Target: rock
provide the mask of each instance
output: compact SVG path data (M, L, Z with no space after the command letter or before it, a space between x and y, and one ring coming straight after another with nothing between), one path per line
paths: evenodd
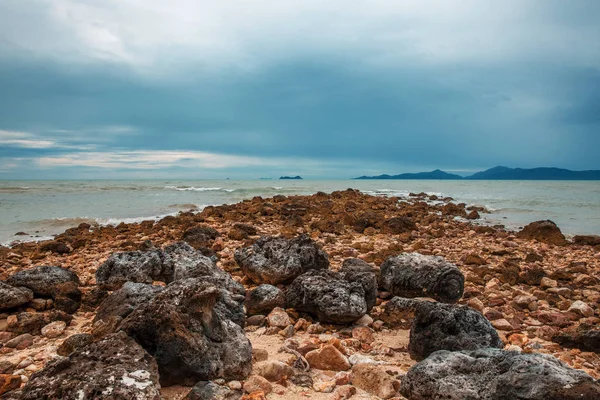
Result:
M11 362L7 360L0 360L0 374L11 374L15 369L15 365Z
M268 313L277 307L281 308L285 307L285 297L283 292L277 287L267 284L263 284L252 290L247 292L245 302L246 312L248 315L263 314Z
M438 351L412 367L402 380L401 389L402 395L412 400L439 399L517 399L540 400L590 400L600 398L600 387L594 379L582 371L571 369L556 358L548 355L535 353L528 354L488 348L472 351L451 352L447 351Z
M548 288L554 288L558 286L558 285L557 281L551 279L546 277L542 277L540 281L540 287L547 289Z
M361 259L357 258L348 258L343 261L339 272L363 272L376 274L375 275L379 286L380 278L380 268L372 265Z
M286 291L286 306L302 312L306 312L316 316L322 322L345 324L355 321L367 313L367 305L363 285L357 282L348 282L341 276L333 272L312 270L296 278Z
M351 383L355 386L382 399L388 399L396 396L399 387L399 383L386 373L384 369L378 366L367 364L357 364L352 369Z
M418 304L424 300L409 299L398 297L394 297L384 305L384 311L380 316L381 320L388 324L391 327L397 327L403 329L409 329L413 319Z
M61 311L54 310L47 312L35 312L37 313L24 312L11 316L8 321L7 330L16 334L29 333L33 335L40 335L43 327L54 321L63 321L68 324L72 321L73 317Z
M251 375L243 385L243 388L246 393L251 393L255 392L260 391L267 395L272 392L272 386L270 382L262 376L258 375Z
M196 383L189 393L182 399L187 400L239 400L243 394L238 390L233 390L225 386L221 386L209 381L201 381Z
M132 339L123 332L119 332L88 346L82 351L75 352L68 357L61 357L47 364L45 368L33 374L28 382L22 390L21 400L31 400L57 398L68 400L93 398L98 399L160 399L160 386L158 382L158 371L156 363L152 357L147 353Z
M555 223L549 220L542 221L533 222L524 227L521 231L517 233L517 238L528 239L533 239L543 243L552 244L560 246L564 245L567 243L565 238L561 231Z
M82 295L76 282L70 281L72 282L67 282L56 285L55 291L52 297L53 299L53 306L57 309L65 312L69 314L75 313L80 308Z
M67 254L71 252L71 249L64 243L57 241L45 241L47 242L42 242L40 245L40 251L49 251L53 253L60 254Z
M356 388L352 386L347 385L345 386L341 386L337 388L336 389L333 394L332 399L333 400L347 400L349 399L356 394Z
M213 228L207 225L199 225L188 229L182 234L182 239L196 249L210 246L210 242L220 236L219 232Z
M167 385L178 384L194 384L200 380L210 380L218 378L230 379L243 379L248 375L251 369L252 352L250 343L243 333L242 327L245 321L242 302L244 298L201 278L189 278L173 282L146 303L140 305L121 322L120 328L132 337L156 359L159 368L161 384Z
M54 338L59 337L63 333L66 328L66 323L63 321L54 321L47 325L42 328L41 331L42 336L43 336L47 338Z
M565 330L553 336L551 340L565 347L572 348L577 348L586 351L600 353L600 330L585 326L581 326L574 330Z
M309 363L312 368L324 370L343 371L350 369L351 365L347 358L335 347L332 345L325 345L320 349L314 350L307 353L305 358Z
M272 382L276 382L290 377L294 375L294 369L288 365L278 361L267 360L256 363L253 368L253 374L258 375Z
M574 243L579 245L596 246L600 245L600 236L598 235L576 235L572 238Z
M578 300L574 302L573 302L567 311L571 311L579 314L585 317L589 317L594 316L594 311L592 307L582 301Z
M431 297L446 303L453 303L462 297L464 289L464 276L456 266L448 262L443 257L422 255L418 253L405 253L397 256L388 258L381 266L381 279L383 287L394 295L402 297Z
M19 388L21 384L21 377L16 375L0 374L0 396L8 392Z
M36 295L44 297L53 297L59 291L58 286L65 283L72 282L77 286L81 284L78 277L74 272L64 268L56 266L39 266L30 269L19 271L11 275L6 281L9 285L16 287L25 287L30 289Z
M28 307L30 307L36 310L37 311L44 311L52 308L54 302L50 299L35 298L37 299L34 299L28 303Z
M253 348L252 351L253 361L258 362L267 360L269 357L268 351L264 349L257 348Z
M265 321L266 317L263 315L254 315L252 316L251 316L246 319L246 325L251 326L262 326Z
M326 381L318 382L313 384L313 389L315 392L330 393L335 389L336 385L335 381L329 380L330 381Z
M374 322L372 317L367 314L365 314L365 315L353 323L356 325L361 326L371 326L373 323Z
M148 251L137 251L113 253L96 271L96 282L102 288L110 290L118 290L124 283L129 282L152 284L153 281L168 281L167 277L171 271L163 271L163 264L164 254L159 250L152 250Z
M480 215L478 211L476 210L472 210L467 214L466 219L473 220L480 219Z
M93 342L93 335L86 333L80 333L68 337L57 349L57 353L58 355L66 357L76 351L79 351Z
M94 318L94 322L101 320L108 321L110 317L117 317L124 318L128 316L138 305L146 303L163 290L163 287L144 283L126 282L122 287L109 295L100 305Z
M412 323L410 334L410 340L408 348L411 359L421 360L427 357L432 353L439 350L457 351L462 350L472 350L489 347L502 348L503 344L496 331L485 317L480 313L466 306L452 305L437 303L421 302L416 305L415 317Z
M12 339L11 339L4 344L5 347L10 348L14 348L18 350L21 350L26 348L32 345L33 343L33 336L30 334L26 333L18 336Z
M415 224L410 218L406 217L392 217L392 218L385 220L382 225L382 233L395 234L399 234L413 231L418 229Z
M503 318L502 318L491 321L492 326L498 330L505 331L509 331L514 330L514 328L510 322Z
M273 309L271 313L266 318L268 326L275 327L284 328L293 323L291 319L287 313L282 308L276 307L278 308Z
M320 249L315 242L306 235L302 235L291 240L280 237L261 237L253 246L236 250L235 255L235 260L247 276L257 283L267 283L271 284L288 283L308 270L316 270L327 269L329 265L327 254Z
M33 299L33 292L29 289L25 287L14 287L5 283L0 280L0 311L2 311L21 306L29 302Z
M360 271L355 266L349 267L347 263L346 267L342 267L338 274L340 278L351 283L355 282L360 284L363 288L365 293L365 299L367 306L367 311L370 311L377 301L377 295L378 283L376 274L370 271Z
M374 342L374 338L373 333L370 328L369 328L365 326L361 326L354 328L352 331L352 338L359 340L362 343L368 344L372 344Z
M468 265L486 265L488 262L480 256L474 253L471 253L466 256L464 260L464 263Z

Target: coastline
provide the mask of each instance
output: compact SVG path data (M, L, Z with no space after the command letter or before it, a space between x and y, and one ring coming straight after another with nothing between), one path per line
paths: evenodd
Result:
M0 246L0 281L18 271L39 265L60 265L78 274L84 296L95 288L95 272L111 253L122 251L131 251L146 247L148 243L161 247L183 239L187 230L198 225L207 225L219 232L218 237L196 245L206 248L219 259L217 265L248 288L256 287L242 272L233 257L235 249L253 244L260 236L281 235L289 238L306 233L328 254L332 270L338 270L345 259L357 257L378 268L388 257L405 252L442 256L459 267L466 277L465 294L458 304L468 304L490 319L508 349L550 354L575 368L583 370L595 378L600 378L600 360L595 353L567 348L551 340L556 334L570 332L581 326L600 324L598 308L600 304L600 246L572 244L556 245L518 237L514 232L498 227L483 226L455 217L467 215L465 207L449 202L429 203L416 195L403 200L397 197L372 196L351 189L328 194L258 197L233 204L206 207L198 213L184 212L155 221L92 227L86 223L67 230L50 241L20 243L10 248ZM355 352L383 362L401 376L415 363L406 353L408 330L386 324L374 333L375 343ZM22 372L26 376L43 367L68 335L92 331L93 308L81 308L63 336L53 339L41 337L30 348L5 352L2 356L13 362L43 352L45 357L36 357L34 367ZM264 334L263 328L247 327L245 332L256 348L268 348L269 357L283 360L285 356L276 351L285 338ZM383 308L390 298L380 294L377 304L370 314L376 320L383 318ZM406 229L385 223L395 217L410 218L416 229ZM525 279L530 271L539 271L557 286L544 286L538 281ZM235 225L241 223L252 225L259 232L255 235L244 235ZM166 398L177 398L186 390L175 387L162 389ZM577 301L584 302L594 312L583 314L571 307ZM268 398L295 398L301 394L278 388L281 392ZM298 340L320 340L320 336L298 331L295 336ZM521 307L516 300L520 296L530 296L535 306ZM342 328L331 325L328 330L330 336L337 336ZM308 390L317 400L326 395Z

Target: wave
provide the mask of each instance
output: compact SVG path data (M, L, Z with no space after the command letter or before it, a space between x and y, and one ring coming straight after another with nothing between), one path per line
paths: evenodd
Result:
M200 192L211 191L219 191L232 192L236 190L237 189L226 189L219 187L209 187L177 186L164 186L165 189L181 191L196 191Z

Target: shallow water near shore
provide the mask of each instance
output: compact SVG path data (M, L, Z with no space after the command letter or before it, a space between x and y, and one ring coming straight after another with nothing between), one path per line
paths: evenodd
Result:
M0 243L7 244L17 240L38 240L48 238L82 222L108 224L156 219L186 210L199 211L207 205L232 204L255 196L268 197L279 195L311 194L319 191L328 192L353 188L373 195L407 197L411 191L452 197L458 202L487 207L492 213L482 215L482 224L505 224L509 229L516 229L532 221L551 218L567 234L600 234L600 182L594 181L447 181L425 180L246 180L63 180L59 181L0 181ZM28 235L14 236L23 231Z

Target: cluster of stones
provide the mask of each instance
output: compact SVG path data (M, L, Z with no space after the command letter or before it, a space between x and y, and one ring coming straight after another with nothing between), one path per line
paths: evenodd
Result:
M399 210L398 199L378 199L349 191L305 197L254 199L235 206L209 207L202 214L180 216L190 223L176 235L167 235L164 248L153 247L157 237L139 236L138 249L112 253L89 280L61 267L36 267L12 273L0 282L0 311L7 317L5 327L0 326L0 351L24 350L41 338L59 338L57 356L45 358L46 366L27 378L23 372L28 366L0 362L0 392L13 399L56 398L161 398L161 386L181 385L192 386L187 399L260 399L272 392L280 393L286 382L332 394L336 400L351 398L359 389L380 397L483 399L507 398L600 399L600 387L592 377L550 356L537 353L532 333L584 352L598 352L600 340L594 308L589 305L595 278L587 265L575 264L549 272L539 267L544 256L528 252L525 269L515 260L508 260L498 269L476 252L460 259L435 256L416 239L422 226L430 226L425 234L436 238L450 227L437 222L439 210L444 218L474 218L477 211L447 202L425 203L420 195ZM374 337L379 330L411 328L407 352L416 363L404 374L393 373L380 362L363 354L387 351L376 345ZM410 248L399 245L376 251L363 242L371 257L354 258L355 253L332 249L331 241L318 245L313 238L339 236L349 228L367 237L387 236L411 244ZM199 222L233 219L252 223L258 218L281 218L283 236L258 236L256 227L239 221L231 225L227 237L239 246L229 253L217 230ZM561 247L569 243L551 221L541 221L524 228L514 240L534 240ZM93 228L82 226L56 238L66 246L40 244L51 257L63 257L85 246ZM253 349L247 336L258 332L283 338L282 351L290 354L288 362L274 361L260 348ZM94 317L90 330L62 339L78 310ZM495 258L510 255L510 237L479 227L478 232L504 241L504 249L484 249ZM577 237L577 246L598 246L593 237ZM528 334L519 333L519 324L541 321ZM537 288L532 294L515 288L523 283ZM169 227L181 221L166 218L158 226ZM319 235L296 235L306 226ZM235 277L216 266L217 261ZM147 229L151 225L142 223L137 229ZM313 370L334 373L314 375ZM311 338L302 341L301 331Z

